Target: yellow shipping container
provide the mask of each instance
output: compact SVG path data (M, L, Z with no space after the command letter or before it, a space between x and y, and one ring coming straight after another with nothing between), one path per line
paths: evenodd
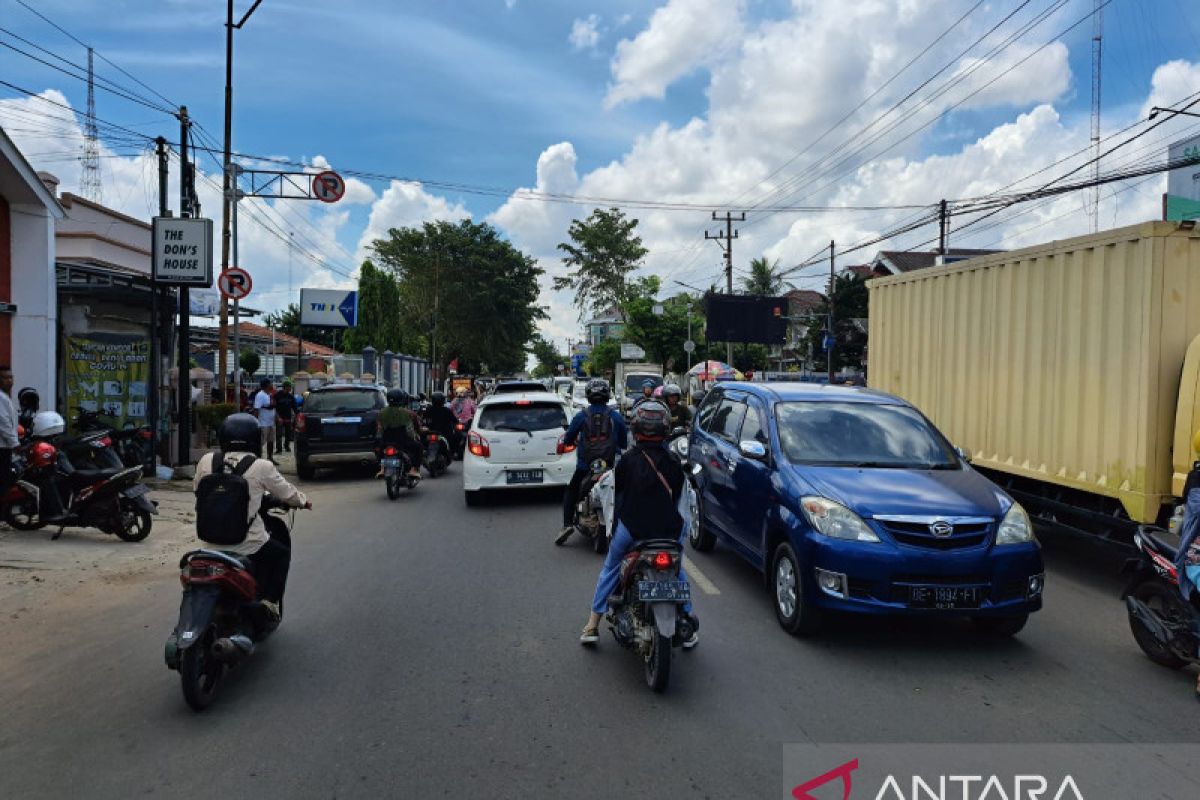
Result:
M900 396L919 407L957 445L967 450L975 466L1011 479L1005 486L1044 517L1072 518L1071 527L1088 528L1080 520L1120 517L1122 507L1131 521L1155 522L1163 505L1179 494L1192 460L1191 435L1200 425L1196 402L1200 365L1200 232L1189 224L1152 222L870 281L869 385Z

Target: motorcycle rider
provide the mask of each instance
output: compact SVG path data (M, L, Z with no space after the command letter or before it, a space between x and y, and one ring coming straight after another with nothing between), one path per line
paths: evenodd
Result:
M636 444L617 462L614 473L616 529L597 582L590 615L579 640L585 646L597 643L599 636L599 624L608 606L608 599L617 588L622 561L627 553L637 547L639 542L648 539L683 538L684 521L678 510L685 480L682 468L663 445L669 429L669 410L658 401L646 401L635 407L630 425ZM683 646L689 650L698 643L698 620L689 601L682 607L688 621ZM689 580L681 566L679 573L680 582Z
M686 428L690 426L692 419L692 414L682 399L682 390L677 384L666 384L663 389L662 395L670 414L671 428L682 427Z
M434 391L431 398L431 405L428 410L426 420L426 427L430 430L451 441L455 433L454 427L456 420L454 414L446 405L445 393L439 391Z
M628 441L627 427L619 411L608 407L611 392L608 382L599 378L592 378L584 390L590 406L576 414L563 437L564 446L574 446L582 433L585 441L576 448L577 458L576 469L564 494L563 505L563 528L555 541L555 545L563 545L574 531L574 514L580 487L588 475L592 459L602 458L609 464L613 464L619 451L626 448Z
M642 395L635 400L632 405L631 410L638 407L642 403L654 399L653 394L655 387L654 381L648 378L642 382Z
M262 429L257 418L247 413L229 415L222 423L217 434L221 451L204 454L196 466L193 491L198 490L202 479L213 472L213 458L221 458L228 469L234 470L246 456L253 455L256 459L242 475L250 490L250 524L245 540L239 544L220 547L224 551L248 557L258 586L261 604L276 619L280 618L282 601L289 571L291 550L287 544L271 538L259 513L264 494L269 493L277 500L290 507L312 509L312 502L282 476L273 462L262 457ZM201 541L200 547L209 546Z
M377 441L379 445L392 444L399 448L408 455L410 462L409 477L419 477L423 451L420 436L421 421L417 414L410 409L411 397L407 391L394 387L387 392L387 407L380 411L377 422ZM382 469L377 477L381 477L383 473Z
M455 398L452 402L450 408L457 422L465 424L469 424L473 419L476 409L476 405L473 399L468 396L466 389L460 388L455 392Z

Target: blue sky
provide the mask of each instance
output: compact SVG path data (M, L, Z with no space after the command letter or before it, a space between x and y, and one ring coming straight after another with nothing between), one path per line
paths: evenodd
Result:
M831 14L832 0L683 0L584 2L477 0L445 3L354 0L332 3L265 0L235 39L235 150L308 161L320 155L336 167L507 190L536 185L540 158L547 179L580 193L714 202L755 186L825 125L852 108L880 80L856 74L863 63L898 64L918 54L951 19L973 7L973 0L861 0L843 22ZM221 134L225 4L214 0L123 0L105 3L29 0L43 13L167 98L186 105L212 135ZM881 162L867 170L888 174L887 193L903 194L898 182L943 158L956 160L959 184L936 189L917 182L910 191L964 196L977 177L999 171L1000 159L986 163L997 148L971 145L1004 131L1039 106L1051 106L1059 119L1034 115L1022 143L1031 159L1063 153L1086 135L1090 95L1090 21L1062 38L1066 56L1053 72L1025 73L992 102L944 113L935 125L887 153L905 163ZM331 209L281 209L287 225L303 226L304 247L319 251L325 234L341 246L331 258L352 269L369 224L467 212L477 219L489 219L553 270L553 245L582 206L537 211L501 197L431 189L415 198L392 198L395 218L384 213L386 182L372 182L359 201ZM1200 62L1200 14L1182 0L1112 0L1105 11L1105 127L1128 125L1146 103L1155 71L1169 61ZM713 274L716 254L692 244L704 228L704 213L687 219L644 213L647 243L662 253L647 268L704 282ZM789 260L821 238L848 237L873 230L859 215L826 234L804 221L774 218L747 228L748 257L762 253ZM883 108L1021 2L985 3L878 100ZM8 49L0 48L0 78L36 92L58 90L75 109L85 104L84 84ZM0 0L0 27L72 61L83 62L83 48L12 0ZM151 135L177 136L175 122L159 112L98 91L98 117ZM262 305L282 302L280 251L247 239L264 270ZM1074 0L1023 41L1035 45L1091 10L1092 0ZM130 170L118 170L114 158L107 197L145 215L143 187L121 186ZM816 202L880 195L865 173ZM672 33L691 20L693 37L724 31L710 47L698 49ZM545 297L556 310L552 333L565 336L572 323L563 297ZM101 60L98 72L120 84L145 91ZM656 96L654 75L682 63ZM1037 0L1020 9L1017 20L1053 4ZM657 66L652 59L677 47L679 59ZM70 174L70 164L33 160L35 164ZM813 159L846 137L833 136L810 154ZM808 155L779 177L802 174ZM788 75L808 75L810 53L817 85ZM135 150L113 143L113 155L134 156ZM835 35L853 45L822 49ZM869 105L854 122L864 123L876 105ZM0 100L21 95L0 86ZM0 41L30 49L2 32ZM571 40L579 23L589 35ZM1114 200L1114 221L1124 214ZM239 14L251 0L237 0Z

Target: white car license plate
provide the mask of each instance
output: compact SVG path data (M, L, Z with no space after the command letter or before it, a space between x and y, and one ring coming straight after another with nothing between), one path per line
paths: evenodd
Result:
M535 484L543 482L543 470L539 469L530 469L526 470L510 470L506 472L506 481L508 485L525 484Z

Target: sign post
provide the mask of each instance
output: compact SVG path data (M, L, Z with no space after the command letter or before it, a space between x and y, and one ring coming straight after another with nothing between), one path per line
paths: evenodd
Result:
M213 225L211 219L189 218L154 217L152 227L153 249L153 278L157 283L165 285L211 287L213 278L213 262L211 246Z

